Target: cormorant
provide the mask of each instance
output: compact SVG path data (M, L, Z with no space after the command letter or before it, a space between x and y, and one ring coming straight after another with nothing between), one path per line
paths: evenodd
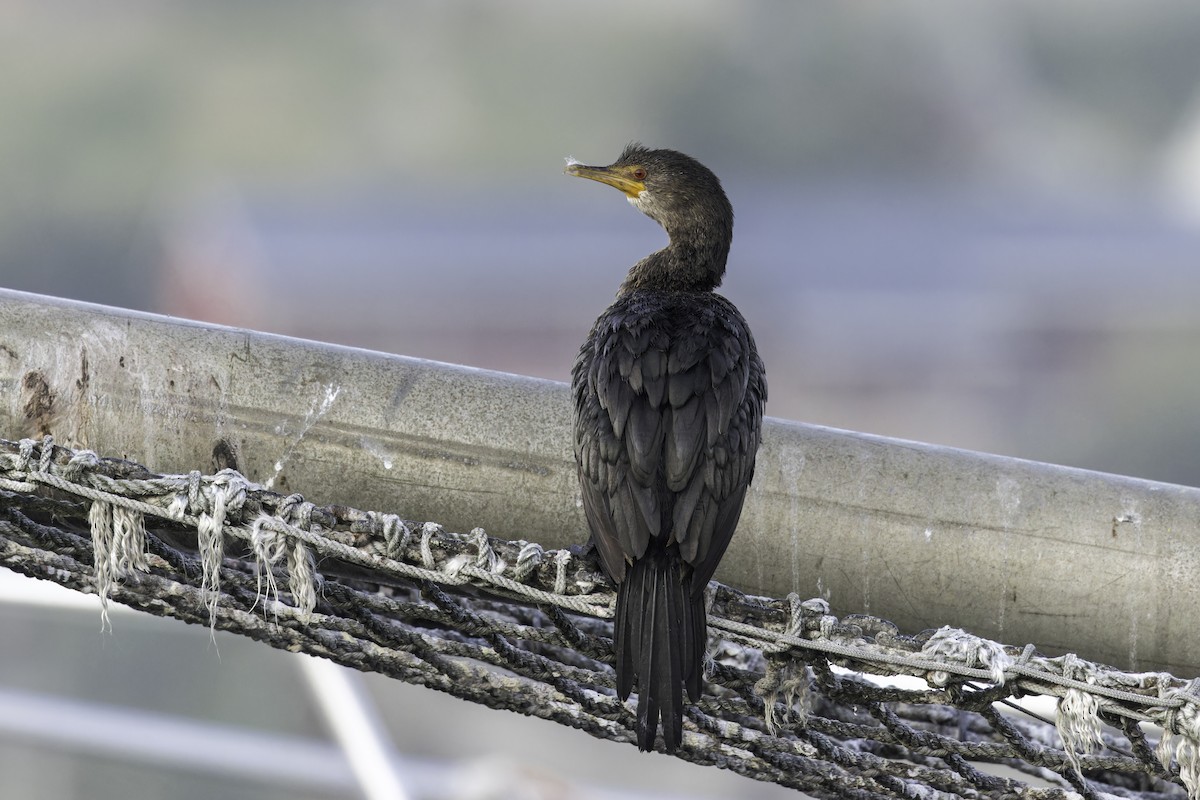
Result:
M669 245L637 262L629 271L614 302L599 316L573 364L574 446L586 518L602 564L618 588L614 633L617 695L623 700L638 686L637 735L639 750L652 750L661 717L664 749L672 754L682 742L683 686L694 703L700 699L707 642L704 592L734 533L753 473L767 391L763 366L747 323L733 304L713 291L722 281L732 235L733 211L717 177L695 159L672 150L646 148L634 142L609 167L584 166L569 159L567 173L612 185L668 232Z

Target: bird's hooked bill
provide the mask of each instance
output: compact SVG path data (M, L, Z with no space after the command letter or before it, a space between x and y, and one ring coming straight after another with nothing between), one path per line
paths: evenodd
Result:
M571 175L597 181L614 187L622 191L631 200L639 197L647 189L643 180L633 177L633 172L636 168L628 165L592 166L582 164L569 155L566 159L565 173Z

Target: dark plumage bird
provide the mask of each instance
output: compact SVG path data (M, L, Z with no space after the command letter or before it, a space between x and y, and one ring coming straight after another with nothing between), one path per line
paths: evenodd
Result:
M704 592L733 535L753 473L766 394L765 372L746 322L733 304L713 291L722 281L732 235L733 211L716 175L692 158L679 152L629 145L613 165L598 167L569 163L567 173L615 186L639 209L663 226L670 238L668 246L642 259L630 269L613 304L598 317L573 366L574 444L586 517L603 566L618 588L615 624L617 694L625 701L635 685L639 692L637 734L639 749L652 750L660 719L666 752L674 752L682 741L683 688L694 702L700 698L707 641Z

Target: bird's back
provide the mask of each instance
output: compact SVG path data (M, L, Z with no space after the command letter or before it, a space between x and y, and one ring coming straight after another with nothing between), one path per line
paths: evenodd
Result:
M618 691L624 698L638 675L641 694L639 742L648 749L644 729L661 712L669 751L679 742L681 679L694 699L699 696L701 660L705 646L703 592L733 534L753 472L766 393L764 371L748 327L733 303L711 292L625 291L598 319L574 364L575 444L584 508L595 545L608 574L622 587L618 600L617 655ZM664 637L678 639L678 652L661 652L658 663L680 657L682 662L658 673L658 689L647 674L654 651ZM652 607L663 591L681 595L684 607L665 601L656 623ZM647 684L655 701L647 704Z

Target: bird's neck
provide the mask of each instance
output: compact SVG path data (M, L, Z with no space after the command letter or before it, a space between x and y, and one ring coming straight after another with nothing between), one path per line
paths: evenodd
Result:
M618 294L638 289L666 291L712 291L722 282L730 245L730 236L691 234L685 231L669 231L671 238L668 246L642 259L630 269Z

